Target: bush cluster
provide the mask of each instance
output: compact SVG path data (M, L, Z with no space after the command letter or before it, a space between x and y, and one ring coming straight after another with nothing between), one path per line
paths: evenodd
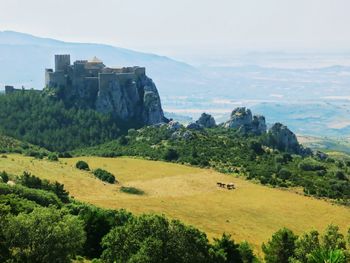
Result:
M94 169L93 173L96 177L103 181L110 183L110 184L114 184L116 181L115 176L109 172L105 170L99 168L95 170Z

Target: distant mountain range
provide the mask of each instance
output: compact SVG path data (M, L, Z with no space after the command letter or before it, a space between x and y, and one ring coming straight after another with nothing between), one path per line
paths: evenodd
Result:
M103 60L106 65L118 67L139 65L147 67L147 73L156 83L161 94L172 94L175 89L175 94L185 90L192 86L193 79L197 79L197 70L190 65L162 56L134 51L102 44L78 43L70 43L47 38L38 37L27 34L10 31L0 31L0 86L7 84L29 88L42 89L44 86L44 69L54 67L53 54L71 54L72 60L85 59L89 59L95 56Z
M212 114L220 121L228 118L229 113L237 106L245 106L253 108L256 113L263 114L270 120L283 122L299 134L318 136L350 136L350 122L348 117L350 108L350 53L339 54L335 53L325 54L268 52L242 54L232 58L227 57L225 61L218 61L214 63L196 67L167 57L101 44L79 43L71 43L10 31L0 32L0 90L6 83L19 87L23 85L27 88L41 89L44 85L44 69L54 67L53 54L71 53L72 60L79 59L87 59L97 56L108 66L146 66L147 74L153 79L159 91L164 109L168 116L187 122L192 118L196 118L204 111Z

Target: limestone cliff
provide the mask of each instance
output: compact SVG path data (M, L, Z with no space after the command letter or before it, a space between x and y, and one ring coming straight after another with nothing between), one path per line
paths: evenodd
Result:
M117 81L113 81L98 91L95 104L96 110L100 112L113 114L124 120L135 120L147 125L157 124L166 121L163 112L159 95L156 87L154 83L151 79L144 75L145 76L140 77L134 81L123 84Z

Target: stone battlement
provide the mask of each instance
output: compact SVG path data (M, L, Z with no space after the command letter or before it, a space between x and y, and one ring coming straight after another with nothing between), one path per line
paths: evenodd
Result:
M146 72L145 68L136 66L132 67L112 68L106 67L101 60L95 57L90 60L76 60L71 66L70 59L70 55L55 55L55 70L51 69L45 69L45 86L54 88L61 87L67 87L72 85L77 86L84 86L86 81L89 81L90 78L100 78L101 74L111 74L115 75L114 79L124 85L131 81L137 80L137 78L145 76ZM99 87L94 87L98 90L103 89L102 85L108 85L103 83L107 83L104 81L97 81Z

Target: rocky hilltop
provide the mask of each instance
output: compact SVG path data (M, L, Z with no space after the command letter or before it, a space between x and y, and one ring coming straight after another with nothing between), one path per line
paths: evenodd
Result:
M267 129L266 124L265 117L260 115L254 115L253 117L251 110L244 107L238 107L232 111L230 118L224 125L227 128L232 128L236 129L240 132L245 134L250 133L257 135L265 134Z
M45 74L46 93L52 96L56 96L70 106L82 108L92 108L99 112L113 115L124 121L133 121L145 125L150 125L168 121L164 116L159 95L156 87L153 81L145 74L145 68L141 67L111 68L105 66L102 61L95 57L90 60L82 60L76 61L71 65L69 55L55 55L55 70L51 69L46 69Z

